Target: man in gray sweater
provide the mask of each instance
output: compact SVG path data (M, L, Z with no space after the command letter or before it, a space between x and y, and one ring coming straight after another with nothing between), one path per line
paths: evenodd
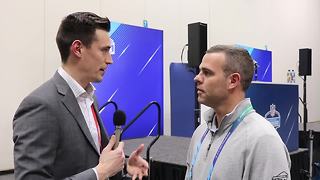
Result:
M232 46L218 45L212 47L206 52L200 65L200 72L195 78L199 103L203 104L212 108L206 112L205 117L206 122L199 126L193 134L188 153L186 180L202 180L206 179L223 180L278 180L290 180L290 157L287 149L274 127L264 118L255 112L251 104L250 99L245 99L245 92L251 84L254 70L254 66L253 61L248 52L244 49Z

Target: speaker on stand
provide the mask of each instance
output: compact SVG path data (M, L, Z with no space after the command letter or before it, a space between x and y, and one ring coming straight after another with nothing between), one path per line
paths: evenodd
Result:
M199 22L195 23L188 24L188 66L195 69L196 76L199 72L199 66L201 63L202 59L206 52L207 48L207 24ZM195 105L194 114L195 120L194 118L195 124L195 128L196 128L200 125L201 121L200 116L201 118L200 109L200 104L198 103L197 96L197 92L195 87Z
M299 49L299 76L311 76L311 62L312 54L312 50L308 48L303 48L305 49Z
M311 69L312 50L308 48L302 48L304 49L299 49L299 68L298 66L299 72L299 76L303 76L303 105L304 109L303 124L303 128L304 134L307 134L307 130L308 116L307 104L306 93L306 84L307 76L311 76ZM311 180L312 179L313 167L312 168L313 164L313 137L312 130L309 130L309 170L307 176L309 180Z
M188 63L189 67L191 67L198 68L201 63L203 56L204 56L207 49L207 24L199 22L196 23L188 24Z
M299 49L299 76L303 76L303 102L302 102L304 107L303 126L304 132L306 132L306 125L308 121L307 103L306 96L306 84L307 76L311 76L311 64L312 50L308 48L303 48L305 49Z

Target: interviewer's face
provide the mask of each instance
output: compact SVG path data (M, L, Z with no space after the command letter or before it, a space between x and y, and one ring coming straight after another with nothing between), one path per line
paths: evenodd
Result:
M90 47L84 47L83 50L83 59L81 67L81 72L83 72L85 76L84 76L87 82L98 82L102 81L103 77L104 74L107 69L107 66L113 62L112 58L110 53L111 43L108 32L107 32L103 30L97 29L95 34L95 38L92 43Z
M208 53L205 54L199 67L200 71L198 75L194 78L196 83L198 98L199 103L203 104L207 106L215 108L221 104L228 97L227 80L228 79L225 75L223 69L225 62L225 53Z

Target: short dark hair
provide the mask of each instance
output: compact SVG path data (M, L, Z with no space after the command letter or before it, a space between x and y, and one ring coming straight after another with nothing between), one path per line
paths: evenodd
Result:
M224 67L224 72L226 77L233 73L239 73L241 77L241 81L240 82L244 91L246 91L250 85L253 77L254 69L254 64L253 60L247 50L244 49L236 46L226 45L216 45L207 50L206 53L215 53L222 52L226 55L226 59Z
M69 15L63 19L61 23L56 37L56 41L61 57L62 62L65 63L70 54L70 47L74 40L80 40L86 47L90 47L91 44L95 37L96 29L100 29L109 32L110 30L110 22L107 17L103 18L93 13L89 12L77 12Z

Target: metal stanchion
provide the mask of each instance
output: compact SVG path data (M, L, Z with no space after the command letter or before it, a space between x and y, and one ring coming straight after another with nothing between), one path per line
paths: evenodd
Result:
M309 180L312 180L313 168L313 138L314 140L313 131L311 130L309 130Z
M148 175L148 180L152 179L151 178L151 172L152 160L153 162L152 157L150 157L148 164L149 162L149 168L148 172L149 170Z

